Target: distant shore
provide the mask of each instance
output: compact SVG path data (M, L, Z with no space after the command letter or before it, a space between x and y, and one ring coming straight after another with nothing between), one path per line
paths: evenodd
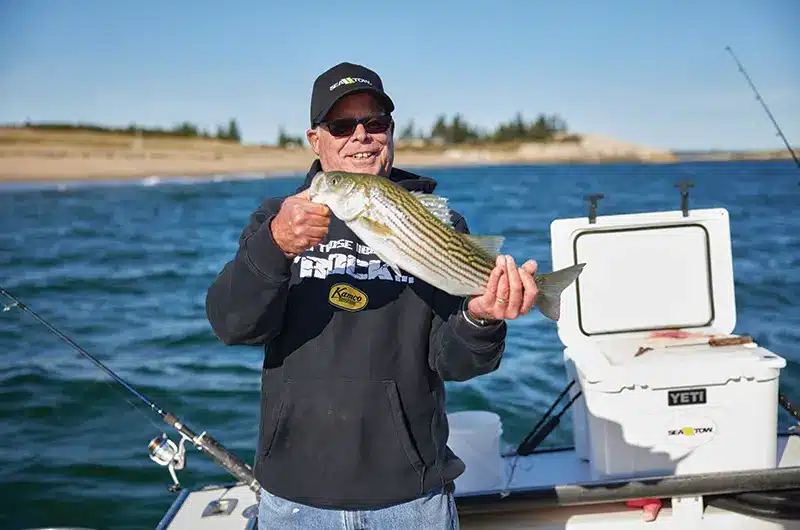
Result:
M198 177L244 173L259 173L266 177L306 171L314 159L314 154L309 148L285 148L262 146L249 146L204 140L167 139L143 143L130 138L85 134L49 134L37 131L33 134L0 128L0 182L23 182L138 179L153 177ZM513 143L496 145L426 145L410 142L397 142L395 165L403 167L444 167L497 164L629 162L640 163L673 163L685 158L669 151L641 146L598 135L583 135L580 142ZM716 153L689 153L688 158L715 160L742 158L760 158L756 153ZM781 158L781 153L762 153L761 158Z

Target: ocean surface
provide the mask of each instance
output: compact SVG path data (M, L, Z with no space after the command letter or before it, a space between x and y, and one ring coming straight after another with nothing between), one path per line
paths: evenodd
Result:
M204 312L205 291L237 246L237 239L251 212L264 197L292 193L302 180L294 175L283 179L256 179L73 184L57 187L0 186L0 284L163 408L176 414L198 432L205 430L250 463L257 434L261 347L226 347L213 336ZM730 211L738 319L736 332L751 334L764 346L789 359L780 379L783 393L800 402L800 216L800 174L790 161L689 163L669 165L570 165L504 166L421 170L440 181L438 193L450 198L450 205L465 215L473 233L505 235L504 250L521 259L536 258L542 271L551 271L549 226L552 219L587 215L586 194L604 193L597 209L600 215L679 209L681 196L673 184L682 178L696 181L688 199L691 208L723 207ZM51 525L106 529L154 528L176 496L166 490L172 480L165 469L148 460L147 443L169 428L104 373L18 308L0 313L0 528L11 530ZM516 446L567 383L555 324L535 313L510 323L507 353L498 371L465 383L449 383L449 411L477 408L496 411L503 420L503 443ZM232 480L229 475L190 447L187 468L178 475L185 487ZM569 413L544 445L571 444ZM779 426L783 431L790 425L787 413L780 411Z

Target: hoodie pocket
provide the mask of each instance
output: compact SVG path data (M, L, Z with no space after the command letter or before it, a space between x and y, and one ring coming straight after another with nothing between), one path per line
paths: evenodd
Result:
M277 425L266 456L265 470L274 491L298 499L339 506L355 505L366 500L394 499L422 494L424 466L410 432L408 417L421 423L414 431L426 432L431 417L425 409L427 400L418 400L422 405L421 410L406 410L394 381L374 381L315 379L293 380L285 380Z
M280 395L276 392L274 395L268 394L262 397L261 404L261 421L262 427L259 432L258 441L258 451L260 455L265 456L269 453L277 431L277 426L280 420L282 413L282 400L279 399Z

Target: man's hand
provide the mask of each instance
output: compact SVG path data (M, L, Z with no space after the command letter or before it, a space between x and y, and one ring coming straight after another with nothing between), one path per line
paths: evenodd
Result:
M534 305L538 290L533 278L537 265L536 261L530 260L518 268L511 256L501 256L497 258L496 265L491 274L485 291L483 295L470 299L467 306L468 312L473 318L495 320L514 319L529 312Z
M293 257L312 247L321 241L327 234L330 221L330 211L327 206L315 203L308 199L308 191L304 190L298 194L286 198L270 226L274 240L285 254L289 257Z

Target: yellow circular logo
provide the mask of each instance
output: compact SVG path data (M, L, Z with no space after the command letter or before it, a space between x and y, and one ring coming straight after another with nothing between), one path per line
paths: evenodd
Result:
M340 283L332 286L329 292L328 302L335 306L348 311L358 311L364 308L368 302L368 297L364 292L348 284Z

